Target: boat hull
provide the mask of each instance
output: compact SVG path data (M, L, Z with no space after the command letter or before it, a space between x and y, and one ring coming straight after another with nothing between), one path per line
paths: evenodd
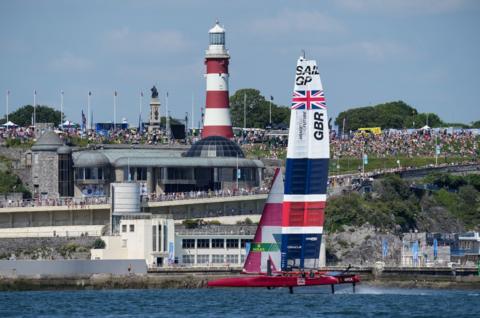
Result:
M310 277L288 276L275 276L257 275L255 276L233 277L220 279L208 282L208 287L294 287L307 286L330 285L350 283L355 283L361 281L357 275L331 276L324 275L311 278Z

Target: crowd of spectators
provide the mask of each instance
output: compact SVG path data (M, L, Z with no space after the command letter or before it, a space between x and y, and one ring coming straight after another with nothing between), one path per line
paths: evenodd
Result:
M478 155L478 148L479 136L468 130L459 130L450 132L440 130L435 132L427 130L385 130L380 134L352 132L341 138L335 134L331 134L331 157L335 159L346 158L361 158L364 153L372 157L382 158L399 156L410 157L433 157L438 147L442 156L471 157ZM152 132L129 129L105 132L85 131L73 127L58 131L61 138L66 139L75 144L82 140L84 144L145 144L176 143L191 144L199 140L199 136L190 136L180 141L170 140L169 142L164 130L159 130ZM285 158L288 141L287 131L269 131L261 129L241 130L234 139L243 148L246 153L254 156L274 159ZM32 128L17 127L17 128L0 129L0 144L8 140L14 140L21 144L33 140L34 133Z
M346 138L331 138L331 142L332 158L343 158L347 157L356 158L361 158L364 153L374 157L382 158L402 156L409 157L435 157L437 144L441 156L469 157L472 158L478 154L478 148L479 136L474 134L470 131L462 131L449 133L443 132L434 133L430 131L424 131L420 130L415 132L401 131L385 131L379 135L373 134L352 133Z
M11 199L7 198L0 200L0 208L13 207L55 206L66 206L70 208L86 208L90 205L106 204L110 203L110 198L103 196L93 196L95 197L71 198L41 198L41 197L34 199ZM268 193L269 189L266 187L258 187L249 189L241 188L237 190L230 190L198 191L167 193L158 195L154 193L142 196L142 201L147 202L174 201L179 200L196 199L222 197L242 196Z

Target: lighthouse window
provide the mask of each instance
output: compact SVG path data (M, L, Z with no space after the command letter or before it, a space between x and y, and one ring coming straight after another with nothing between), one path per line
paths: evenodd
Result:
M210 44L215 45L221 45L225 44L225 34L223 33L211 33L210 36Z

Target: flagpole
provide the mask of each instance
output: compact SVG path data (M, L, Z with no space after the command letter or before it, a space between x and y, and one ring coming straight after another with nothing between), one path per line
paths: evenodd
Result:
M63 113L64 93L62 89L61 94L61 98L60 109L61 107L60 114L61 112L60 117L60 127L61 125L63 129L63 124L62 126L63 120Z
M113 112L113 116L114 118L113 122L114 132L116 129L116 105L117 95L117 91L115 91L114 94Z
M246 93L244 93L244 130L246 127Z
M269 124L271 130L272 128L272 102L273 96L270 96L269 109Z
M86 130L88 131L90 128L90 110L91 104L90 106L91 100L91 91L89 91L87 99L87 125Z
M170 140L170 122L169 118L168 103L168 92L166 92L166 135L168 140Z
M10 90L7 90L6 99L6 120L8 123L9 119L9 100Z
M36 135L36 95L37 93L35 89L34 92L34 100L33 104L34 102L33 109L33 123L35 135Z
M142 129L142 122L141 124L142 118L142 113L143 97L143 91L141 91L140 94L140 98L139 113L140 111L139 116L139 134Z
M193 135L194 125L194 95L192 92L192 102L191 109L192 107L191 116L191 127L192 133Z

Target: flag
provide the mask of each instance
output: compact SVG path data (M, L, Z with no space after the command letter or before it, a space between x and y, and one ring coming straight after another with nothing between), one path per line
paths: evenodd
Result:
M82 121L82 130L85 130L86 124L86 117L83 111L83 109L81 113Z
M303 90L294 91L292 102L291 109L326 109L326 104L323 90L314 90L308 91Z
M143 91L141 91L140 96L143 97L144 95L143 96Z
M92 95L91 91L89 91L88 94L90 97Z
M385 238L382 243L382 254L383 258L387 257L388 255L388 242Z
M436 260L438 256L438 243L437 239L434 239L433 244L433 250L434 256L434 260Z
M10 95L10 90L7 90L7 95Z
M270 96L270 100L273 101L274 99L274 97L272 96Z
M417 240L413 243L412 250L412 256L414 265L416 265L418 260L419 245Z

